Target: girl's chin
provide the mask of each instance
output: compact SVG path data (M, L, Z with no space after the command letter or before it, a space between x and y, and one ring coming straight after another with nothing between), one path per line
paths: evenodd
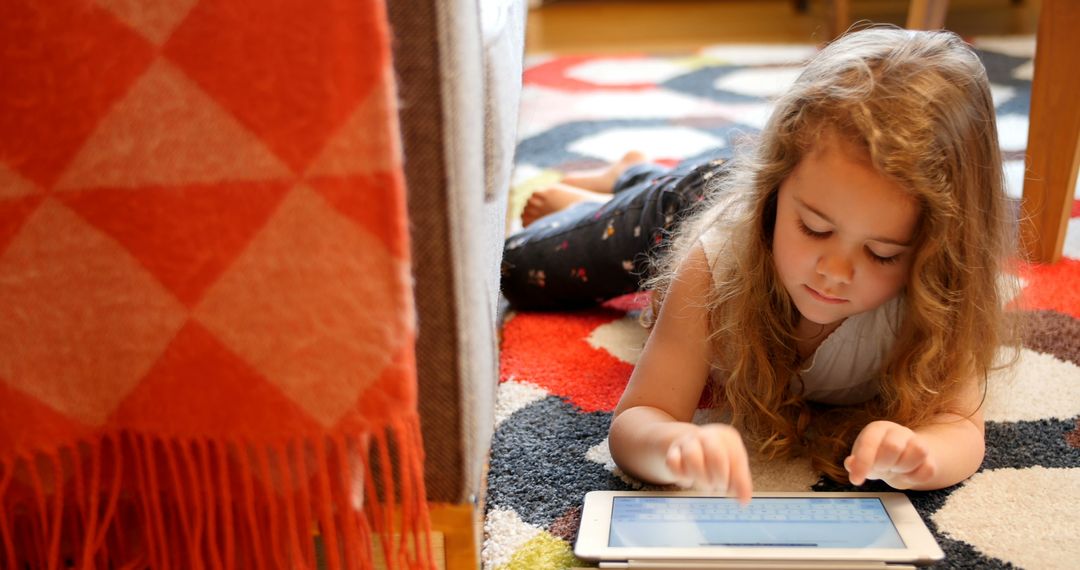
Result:
M842 321L850 315L848 311L838 310L838 307L833 306L829 307L823 307L811 302L800 302L795 304L802 319L823 326L828 326Z

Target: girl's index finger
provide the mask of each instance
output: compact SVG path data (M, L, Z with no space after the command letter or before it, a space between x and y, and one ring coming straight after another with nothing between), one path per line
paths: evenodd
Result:
M733 491L740 504L744 506L749 504L752 498L753 486L748 460L745 449L740 449L731 454L730 459L730 467L729 490Z
M887 431L881 424L870 424L859 434L853 446L851 454L844 464L849 473L850 482L854 485L862 485L874 465L879 447Z

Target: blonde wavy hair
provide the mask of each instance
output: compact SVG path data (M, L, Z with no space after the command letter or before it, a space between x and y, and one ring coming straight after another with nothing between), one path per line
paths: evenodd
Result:
M770 457L809 455L814 466L840 482L848 479L841 463L859 431L870 421L884 418L915 429L943 411L971 415L953 404L966 381L975 376L984 389L987 373L1000 364L999 347L1015 344L1015 329L1004 310L1009 289L1003 281L1015 244L1014 211L1006 197L994 110L985 69L972 49L951 32L918 32L876 27L850 32L814 56L787 94L779 99L752 152L741 155L701 209L682 224L651 283L655 314L674 277L677 267L705 231L719 224L729 236L713 268L714 287L707 307L714 367L726 381L712 392L732 411L733 421L750 443ZM794 332L800 315L776 274L771 249L779 185L828 131L865 150L874 168L906 189L921 205L911 273L902 293L905 311L897 338L879 376L879 395L860 406L828 407L809 403L789 388L798 364Z

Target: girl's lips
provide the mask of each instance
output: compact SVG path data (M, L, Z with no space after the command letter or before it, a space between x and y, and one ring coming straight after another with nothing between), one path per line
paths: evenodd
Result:
M821 302L832 304L840 304L849 302L845 299L827 296L808 286L804 284L804 286L810 293L815 299Z

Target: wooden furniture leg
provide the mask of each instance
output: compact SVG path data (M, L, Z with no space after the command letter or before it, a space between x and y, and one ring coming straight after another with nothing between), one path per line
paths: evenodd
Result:
M909 6L906 26L908 29L933 30L944 28L948 4L948 0L911 0ZM851 0L831 0L829 3L830 15L829 25L831 38L835 38L847 30L851 23Z
M1043 0L1038 25L1034 76L1032 89L1026 169L1022 203L1021 244L1029 261L1051 263L1058 261L1061 257L1067 223L1077 181L1077 172L1080 167L1080 74L1076 73L1072 61L1080 51L1080 2L1073 0Z
M906 29L925 30L934 30L943 29L944 27L948 5L948 0L911 0L908 11L908 15L906 25Z
M851 13L850 0L832 0L830 3L830 37L834 39L838 37L846 31L851 24Z

